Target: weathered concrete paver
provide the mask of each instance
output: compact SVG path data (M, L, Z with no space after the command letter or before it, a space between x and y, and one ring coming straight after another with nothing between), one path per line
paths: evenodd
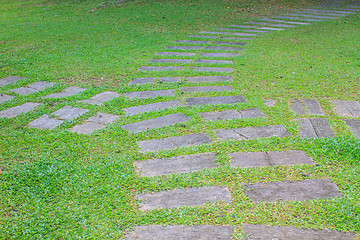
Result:
M227 104L242 103L246 102L245 98L242 96L219 96L215 97L203 97L191 98L187 98L185 99L187 103L188 106L193 106L211 104Z
M194 50L201 49L204 47L202 46L170 46L172 47L167 47L167 49L178 50Z
M230 47L214 46L208 46L204 48L207 50L216 50L231 51L239 51L243 50L243 48L237 47Z
M331 230L326 230L304 229L286 226L272 226L249 224L243 224L243 230L245 233L245 240L271 240L269 239L278 240L338 240L354 240L356 236L351 233L339 232Z
M286 181L268 182L264 183L260 182L251 184L246 184L243 186L244 190L244 194L248 196L253 202L259 202L263 201L267 202L288 201L296 200L300 201L318 199L322 199L334 197L341 197L342 195L339 190L335 183L328 179L310 179L312 180L292 181Z
M64 107L60 109L53 113L52 114L63 120L67 120L71 121L80 116L84 114L90 110L84 109L83 109L75 107L68 106L64 106Z
M184 43L197 44L207 44L210 42L208 41L202 41L188 40L177 40L176 42Z
M161 55L172 56L195 56L196 54L197 53L193 53L179 52L158 52L157 55Z
M95 105L100 105L107 101L109 101L120 96L120 94L116 92L103 92L94 96L89 99L85 100L81 100L81 102L90 104Z
M302 12L297 12L300 13L310 14L317 15L323 15L330 16L339 17L346 16L349 14L330 13L329 13L321 12L323 13L311 11L300 11Z
M65 121L54 118L50 118L49 115L45 114L46 115L42 115L40 118L36 119L28 124L28 127L32 128L47 129L53 129L60 125Z
M318 19L316 18L323 19L336 19L336 17L320 16L313 15L299 14L288 14L291 16L297 16L304 17L313 18Z
M50 82L46 82L40 81L31 84L25 87L21 87L16 89L11 90L8 92L13 92L18 94L21 95L26 95L43 90L54 85L56 83Z
M299 124L300 139L309 138L318 138L331 137L335 137L335 134L331 128L331 127L327 119L321 118L314 118L308 119L302 118L304 119L295 119Z
M193 60L191 59L153 59L148 62L152 63L189 63Z
M222 81L231 82L233 81L233 77L231 76L201 76L197 77L189 77L185 79L189 82L195 83L206 82L224 82Z
M2 94L0 94L0 103L2 103L10 100L14 98L13 96Z
M314 164L313 160L309 157L302 151L292 150L294 151L263 152L256 152L234 153L230 153L226 154L230 157L230 167L235 168L244 168L255 167L270 166L285 165L287 166L305 164Z
M318 19L304 18L295 17L285 16L277 16L273 18L279 18L288 19L295 20L308 21L313 22L322 21Z
M140 152L154 152L164 150L168 150L176 148L184 147L189 146L194 146L207 143L212 143L212 142L211 138L207 135L203 133L199 133L195 134L190 134L177 137L171 137L163 139L148 140L142 141L137 142L138 147L140 148Z
M175 101L161 102L153 103L149 104L136 106L132 107L124 108L125 112L126 112L126 116L131 116L136 114L145 113L143 112L157 111L162 110L168 108L175 108L181 106L185 106L183 103L178 100L173 100Z
M168 83L173 82L178 82L180 81L180 77L158 77L160 78L155 77L152 77L148 78L138 78L134 79L129 82L129 85L140 84L152 83L156 81Z
M191 120L192 119L186 116L181 113L177 113L170 115L156 118L142 121L124 125L122 127L123 129L131 132L136 133L147 130L169 126L179 123L183 123Z
M216 158L214 153L199 153L201 154L186 155L180 156L164 159L152 159L143 161L139 161L134 163L137 172L140 176L149 177L172 174L189 173L189 172L198 171L208 168L213 168L217 167L216 162Z
M70 131L75 132L81 134L90 134L96 130L98 130L104 128L108 124L115 122L120 116L112 114L103 113L99 112L96 116L91 117L86 121L82 124L74 126Z
M264 30L277 31L281 31L286 29L279 28L267 27L260 27L256 29Z
M15 82L19 80L24 79L23 77L12 76L8 76L10 77L7 77L0 79L0 87L3 86L14 83Z
M201 59L197 59L196 61L195 59L195 63L211 64L231 64L235 63L233 61L225 60L215 60Z
M238 56L241 54L239 53L202 53L199 55L206 57L233 57Z
M243 25L230 25L231 27L244 28L254 28L257 26ZM245 22L248 23L250 22Z
M233 70L233 68L229 68L213 67L192 67L192 70L197 71L214 72L232 72Z
M305 22L301 22L285 21L276 19L272 19L264 18L259 20L263 21L274 22L275 22L287 24L305 25L309 25L310 23Z
M1 111L0 112L0 118L12 118L24 113L27 113L33 110L41 104L39 103L28 102L19 106L14 107Z
M213 121L214 120L228 120L233 119L250 118L254 118L258 117L262 118L265 117L264 113L259 110L260 109L254 108L253 109L235 110L227 110L223 111L207 112L199 113L199 115L203 118L207 120Z
M174 94L175 89L170 89L168 90L159 90L147 91L143 91L124 93L123 95L131 100L132 99L140 99L153 98L163 96L175 96L175 92Z
M300 99L294 99L296 100L292 100L291 105L290 104L291 109L295 114L300 115L308 114L311 115L317 115L324 116L324 114L322 110L320 105L316 99L304 99L298 100Z
M143 66L139 68L138 71L178 71L183 70L184 67L174 66Z
M360 104L356 101L352 101L336 100L331 101L334 110L339 116L352 117L360 117Z
M228 203L232 202L229 190L225 187L199 187L201 188L196 188L178 189L165 191L151 194L138 194L133 198L144 201L140 203L140 210L145 211L149 210L153 210L157 208L162 208L162 209L179 207L188 206L195 206L202 205L206 203L214 203L220 201Z
M232 239L231 236L234 230L233 226L202 225L186 226L171 226L169 225L165 227L160 225L151 225L147 226L137 226L134 231L130 232L126 235L126 240L196 240L206 239L208 240L212 239L221 240L228 240Z
M201 86L199 87L181 87L180 90L184 92L213 92L228 91L232 91L235 89L231 86Z
M251 127L232 129L217 129L215 130L215 134L219 141L220 140L226 140L235 139L242 140L258 138L279 137L284 137L292 135L286 130L286 128L282 125L267 125L269 126L255 127Z
M360 120L354 119L346 119L344 120L346 124L350 129L351 132L353 133L354 137L360 139Z
M64 89L62 92L58 93L54 93L43 97L44 98L52 98L56 99L59 98L63 98L73 96L78 94L82 92L87 90L88 89L77 87L71 87Z

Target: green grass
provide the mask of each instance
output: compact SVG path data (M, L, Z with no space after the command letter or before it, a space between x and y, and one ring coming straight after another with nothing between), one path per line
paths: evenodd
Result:
M220 106L183 107L129 117L125 117L123 108L149 103L176 99L183 100L188 97L220 95L215 93L182 93L179 89L175 97L161 97L153 99L130 100L120 97L97 107L76 101L86 99L102 91L116 91L120 93L144 90L171 89L187 86L223 85L227 84L156 83L129 87L127 82L136 77L159 76L179 76L176 72L164 73L136 72L138 68L154 58L156 52L162 51L176 41L203 30L211 30L231 24L237 24L263 16L287 13L311 6L310 1L164 1L128 1L117 7L97 8L102 1L24 1L18 2L1 0L0 5L1 34L0 78L12 75L29 77L16 83L0 88L0 92L17 97L0 105L0 111L30 101L44 103L34 111L12 119L0 119L0 234L0 239L121 239L126 231L137 225L158 224L207 224L232 225L236 227L234 239L240 239L242 234L241 223L256 223L320 229L360 232L360 193L359 140L354 139L342 118L335 114L330 105L330 99L360 100L360 45L358 37L360 22L359 14L337 20L311 24L263 35L247 44L239 57L234 58L234 92L223 92L221 95L243 95L248 103ZM280 203L251 203L241 190L241 183L312 179L329 178L335 181L343 194L342 198L299 202L295 201ZM139 153L136 141L205 132L215 140L213 129L268 125L283 124L293 135L282 139L275 138L244 141L227 141L154 153ZM195 207L140 212L133 197L137 193L171 189L213 185L226 186L230 189L233 201L230 205L219 203ZM146 178L138 177L132 164L134 161L199 153L216 152L219 167L192 173ZM300 140L294 113L289 110L288 103L292 98L317 98L338 137L332 139ZM277 151L281 150L303 150L317 162L314 166L284 166L249 169L231 169L226 152ZM28 123L44 114L50 114L66 105L90 109L87 114L50 131L26 128ZM120 127L125 124L170 114L180 112L194 119L186 123L130 135ZM244 109L258 107L268 118L206 122L199 117L198 112L231 109ZM122 115L117 122L88 136L71 133L67 130L99 112ZM6 91L40 80L57 82L54 87L26 96L20 96ZM90 90L63 100L44 99L40 97L72 85L86 87ZM277 99L276 107L267 107L262 103L268 98ZM189 76L206 74L186 71Z

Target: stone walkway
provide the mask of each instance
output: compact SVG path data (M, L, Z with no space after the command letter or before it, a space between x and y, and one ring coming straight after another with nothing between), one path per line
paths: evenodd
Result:
M143 89L155 83L162 84L181 82L220 84L215 86L182 87L178 89L137 91L121 94L114 92L102 92L88 99L79 100L85 108L65 106L50 114L45 114L27 124L31 128L52 130L66 122L71 122L80 117L87 118L80 124L73 127L68 131L81 134L90 134L97 130L105 128L107 124L115 124L120 115L98 112L90 117L86 105L100 105L118 98L124 98L130 106L123 108L123 117L128 118L168 109L176 111L181 108L197 108L206 105L242 106L248 102L245 98L234 93L232 72L233 58L240 55L246 43L264 34L296 28L304 27L315 22L330 21L360 11L360 7L353 5L340 7L331 3L329 6L324 5L320 8L308 9L284 16L275 16L271 18L264 18L235 25L220 27L213 31L203 31L196 35L189 36L190 40L181 39L157 54L146 66L139 67L138 71L155 71L178 72L179 77L157 77L139 78L131 80L129 85L144 85ZM244 196L252 202L302 201L317 199L337 198L342 196L335 182L328 179L308 179L300 181L257 182L239 186ZM136 142L140 153L155 152L213 143L217 141L239 140L243 141L259 138L282 138L292 135L282 124L228 129L213 129L213 136L201 132L158 139L150 139ZM155 209L161 209L198 206L205 204L212 204L220 201L224 204L232 204L231 191L225 186L206 186L208 187L175 189L150 193L140 193L133 197L138 202L140 211L151 211ZM151 159L135 162L136 173L141 177L151 177L187 173L218 167L216 153L209 152L161 159ZM126 235L126 239L230 239L234 230L234 226L215 226L207 225L185 226L151 226L137 226ZM318 99L290 99L289 108L298 118L293 119L298 123L300 138L334 137L335 135ZM230 168L258 168L278 166L311 165L316 163L302 151L278 152L233 152L227 153ZM247 239L354 239L354 234L323 230L302 229L291 227L244 224L241 228L246 234ZM149 130L190 122L196 120L182 113L178 112L167 115L126 124L120 127L131 134L136 134ZM330 104L337 115L344 118L345 123L356 138L360 138L360 121L354 118L360 117L360 104L356 101L333 99ZM232 110L200 112L198 116L207 121L229 121L237 119L266 118L267 116L257 108L245 109L232 109ZM11 103L20 95L27 95L49 89L57 84L49 82L36 82L26 86L10 90L5 94L0 94L0 104ZM0 118L13 118L37 109L42 104L29 102L0 111ZM44 99L55 99L77 97L88 90L83 88L71 86L60 91L43 96ZM187 93L205 93L218 92L217 96L197 97L186 98L182 101L176 98L179 91ZM0 86L10 86L24 79L20 77L7 77L0 80ZM217 75L207 76L185 77L188 70ZM154 98L154 103L140 104L133 100ZM275 107L275 100L269 99L263 104ZM174 100L158 101L158 97L170 97ZM201 65L194 68L193 63Z

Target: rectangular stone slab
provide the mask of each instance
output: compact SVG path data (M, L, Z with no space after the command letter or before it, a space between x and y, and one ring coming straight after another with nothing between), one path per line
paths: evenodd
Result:
M159 97L164 96L175 96L175 92L174 94L175 89L170 89L168 90L161 90L147 91L143 91L124 93L123 95L131 100L134 99L142 99Z
M259 36L259 34L244 33L233 33L233 35L240 36L251 36L249 37L254 36Z
M335 134L332 129L327 119L321 118L312 118L314 119L310 119L310 121L317 135L317 137L321 138L326 137L335 137Z
M255 30L243 30L244 32L248 32L261 33L269 33L269 31Z
M188 37L200 38L204 38L215 39L220 37L217 36L213 36L199 35L189 35Z
M224 45L229 45L242 46L248 44L245 42L229 42L219 41L215 41L211 43L215 44Z
M351 132L353 133L354 137L360 139L360 120L354 119L346 119L344 120L346 124L350 129Z
M136 195L134 198L142 201L140 204L140 210L144 211L157 209L158 208L163 208L161 209L189 206L189 207L201 205L208 203L214 203L220 201L230 204L231 198L229 190L225 187L199 187L201 188L196 188L178 189L165 191L156 193L140 194Z
M0 103L2 103L10 100L14 98L13 96L2 94L0 94Z
M225 35L232 34L231 32L217 32L207 31L203 31L199 33L204 34L217 34L222 35L227 34Z
M311 11L302 11L297 13L313 14L318 15L334 16L337 17L346 16L349 14L343 14L329 13L321 12L323 13Z
M153 152L172 149L177 148L189 146L194 146L202 144L211 143L213 143L212 142L211 138L207 135L203 133L199 133L195 134L190 134L182 136L176 137L171 137L163 139L149 140L141 141L137 142L138 147L140 148L140 152Z
M193 106L211 104L227 104L242 103L246 102L246 101L243 96L219 96L215 97L205 97L191 98L187 98L185 99L187 103L188 106Z
M0 79L0 86L4 86L15 82L19 80L23 79L25 78L14 76L11 76L7 77Z
M316 99L304 99L300 100L298 99L294 99L296 100L292 100L292 102L290 106L292 111L296 114L299 115L309 114L310 115L315 115L324 116L324 114L322 110L320 105Z
M5 118L12 118L24 113L27 113L35 109L37 106L42 105L39 103L35 103L29 102L18 106L14 107L1 111L0 112L0 118L4 117Z
M336 19L336 17L320 16L311 15L301 14L290 14L288 15L295 16L299 16L304 17L313 18L317 19L315 18L326 19Z
M237 47L230 47L214 46L208 46L204 48L207 50L217 50L232 51L239 51L243 50L243 48Z
M61 92L59 93L55 93L42 97L45 98L56 98L54 99L68 97L76 95L82 92L87 90L88 89L77 87L70 87L65 89Z
M356 236L351 233L340 232L329 230L304 229L287 226L272 226L249 224L243 224L243 230L245 233L245 240L265 240L263 239L269 240L273 239L280 240L326 240L336 240L334 239L343 240L354 240Z
M137 84L141 84L152 83L156 80L158 80L160 82L176 82L180 81L180 77L158 77L160 78L155 77L151 77L149 78L138 78L134 79L129 82L129 85Z
M193 60L191 59L153 59L148 62L152 63L189 63Z
M84 114L90 110L84 109L68 106L66 106L62 108L51 114L56 116L62 120L67 120L71 121L80 116Z
M50 118L49 116L45 114L46 115L42 115L40 118L36 119L28 124L28 127L33 128L46 129L50 129L50 130L55 128L60 125L64 122L63 120L59 120L54 118Z
M312 124L309 119L295 119L295 121L297 121L299 125L299 131L300 137L301 139L310 138L317 138L317 135L312 125Z
M255 28L256 26L242 25L229 25L232 27L245 28ZM249 23L248 21L247 23Z
M208 168L213 168L217 167L216 164L216 158L214 153L203 153L197 154L180 156L164 159L152 159L143 161L133 162L136 167L136 171L140 176L147 177L152 177L162 175L176 174L193 172L202 170Z
M225 129L219 129L215 130L215 134L218 139L221 140L225 140L236 139L240 140L247 139L261 138L276 137L284 137L292 135L286 130L286 128L282 125L270 125L266 126L256 127L251 127L232 129L227 130Z
M225 60L215 60L201 59L197 59L196 61L195 59L195 63L211 64L231 64L235 63L233 61Z
M177 40L176 42L184 43L197 44L206 44L210 42L208 41L201 41L187 40Z
M213 67L192 67L193 72L194 71L198 71L213 72L232 72L233 70L233 68L229 68Z
M265 27L260 27L256 29L265 30L280 31L284 30L286 29L279 28Z
M356 101L352 101L336 100L331 101L331 102L334 108L334 110L339 116L354 117L360 117L360 104Z
M204 47L200 46L170 46L172 47L167 47L166 49L181 50L192 50L201 49Z
M16 89L15 89L7 91L7 92L11 92L21 95L28 95L37 91L37 90L31 88L25 87L21 87Z
M26 87L22 87L15 89L9 91L9 92L13 92L22 95L26 95L43 90L54 85L56 83L50 82L46 82L41 81L30 84Z
M319 199L323 199L335 197L341 197L342 195L339 191L337 185L328 179L310 179L312 180L292 181L288 181L268 182L264 183L260 182L251 184L246 184L243 186L244 194L250 198L254 202L259 202L263 201L267 202L288 201L292 201L296 200L299 201Z
M232 226L225 226L205 225L183 226L171 226L169 225L165 227L160 225L150 225L148 226L136 226L135 230L126 234L125 238L128 240L191 240L209 239L224 240L230 240L234 229Z
M168 66L143 66L139 68L138 71L179 71L183 69L184 67Z
M231 76L200 76L198 77L189 77L185 79L189 82L195 83L204 82L222 82L224 81L231 82L233 81L233 77Z
M228 120L232 119L249 118L261 117L265 117L265 116L259 109L255 108L254 109L234 110L217 111L213 112L207 112L199 113L199 115L203 118L207 120L213 121L214 120Z
M195 56L196 54L197 53L193 53L179 52L159 52L155 55L161 55L176 56Z
M175 101L161 102L153 103L149 104L136 106L132 107L124 108L125 112L126 112L126 116L131 116L136 114L140 114L145 112L156 111L162 110L168 108L175 108L181 106L185 106L183 103L178 100L173 100Z
M170 126L179 123L183 123L191 120L192 119L186 116L181 113L177 113L170 115L156 118L142 121L124 125L121 127L125 130L135 133L151 129L159 128L167 126Z
M116 92L103 92L94 96L87 100L81 100L81 102L90 104L95 105L99 105L103 104L103 103L111 100L120 96L120 94Z
M233 57L238 56L241 54L239 53L201 53L201 56L208 57Z
M103 128L108 124L115 122L120 116L112 114L103 113L99 112L96 116L91 117L86 121L83 124L74 126L70 131L75 132L81 134L91 134L93 131L98 130Z
M184 92L209 92L226 91L232 91L234 90L232 86L202 86L200 87L183 87L179 89Z
M302 151L294 150L290 150L292 151L281 151L267 152L267 153L270 163L271 166L284 165L288 166L295 165L310 164L314 164L313 160L309 157Z
M336 13L351 14L353 14L357 12L342 11L332 10L328 10L312 9L306 9L307 11L316 12L323 12Z

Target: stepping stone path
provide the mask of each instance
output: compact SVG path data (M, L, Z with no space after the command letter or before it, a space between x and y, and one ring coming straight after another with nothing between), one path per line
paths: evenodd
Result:
M8 91L9 92L17 93L18 94L22 95L26 95L43 90L54 85L56 83L48 82L43 82L39 81L29 85L26 87L22 87Z
M179 89L183 92L215 92L228 91L232 91L235 89L231 86L205 86L203 87L182 87Z
M120 96L121 95L115 92L102 92L92 97L91 99L87 100L82 100L81 102L94 105L99 105L103 104L103 103L111 100Z
M296 99L297 100L292 100L291 105L291 109L295 114L300 115L308 114L311 115L317 115L324 116L324 114L320 106L320 105L316 99L304 99L300 100Z
M335 100L331 102L334 108L334 110L339 116L350 117L360 117L360 104L356 101L347 101L339 100Z
M134 92L124 93L123 95L128 98L131 99L142 99L159 97L170 96L175 96L174 89L170 89L168 90L163 90L145 91Z
M301 139L308 138L318 138L331 137L335 137L335 134L331 128L331 127L327 119L321 118L314 118L308 119L305 118L301 119L295 119L299 124L300 137Z
M0 103L2 103L10 100L14 98L13 96L2 94L0 94Z
M99 130L106 127L107 124L110 124L116 121L120 116L112 114L103 113L99 113L95 116L91 117L83 123L84 124L74 126L71 130L73 132L81 134L90 134L96 130Z
M14 76L11 76L7 77L0 79L0 87L3 86L14 83L19 80L23 79L25 78Z
M65 90L59 93L54 93L43 97L46 98L53 98L55 99L68 97L76 95L82 92L87 90L88 89L77 87L70 87L65 89L63 89Z
M40 105L42 105L39 103L35 103L30 102L14 107L1 111L0 112L0 118L12 118L17 116L21 114L27 113L33 110Z
M241 103L245 103L246 101L243 96L218 96L216 97L203 97L191 98L187 98L185 99L188 106L193 106L211 104L228 104Z
M126 113L126 116L130 116L143 113L146 112L163 110L163 109L180 107L181 106L185 106L183 103L178 100L174 100L174 101L165 102L161 102L144 105L137 106L125 108L124 109Z
M207 112L199 113L200 116L206 120L211 120L209 121L218 120L229 120L233 119L250 118L261 118L265 117L264 113L262 113L259 109L255 108L254 109L234 110L217 111L213 112Z

